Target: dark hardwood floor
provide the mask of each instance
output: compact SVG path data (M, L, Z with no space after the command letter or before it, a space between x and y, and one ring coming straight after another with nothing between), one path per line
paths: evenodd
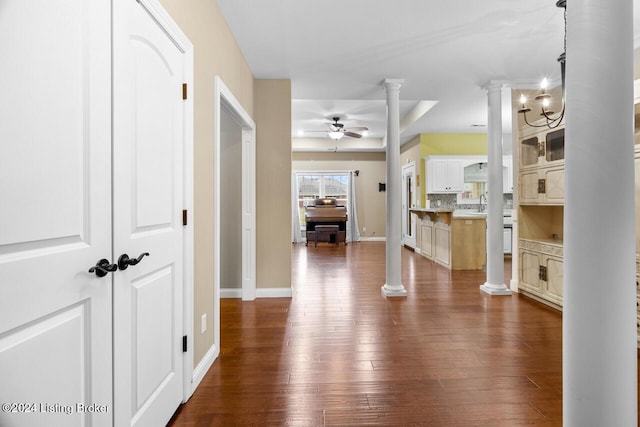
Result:
M176 426L463 426L562 426L561 313L521 295L491 297L478 290L487 276L482 272L452 272L408 250L403 250L403 282L408 292L407 298L384 299L380 289L385 281L385 243L364 242L338 247L322 243L318 248L293 245L293 293L293 299L261 299L251 302L225 298L221 303L221 354L188 403L182 406L169 425ZM511 274L508 260L505 265L507 285Z

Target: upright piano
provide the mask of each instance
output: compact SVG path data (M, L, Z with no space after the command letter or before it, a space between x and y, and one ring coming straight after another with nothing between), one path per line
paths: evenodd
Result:
M305 207L306 232L307 246L310 241L318 242L319 241L326 241L338 244L342 241L346 246L346 231L347 211L345 206L337 205L336 199L332 198L320 198L314 200L313 205Z

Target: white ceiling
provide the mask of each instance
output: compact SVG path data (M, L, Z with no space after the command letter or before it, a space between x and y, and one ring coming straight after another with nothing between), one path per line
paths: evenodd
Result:
M431 101L432 108L409 125L405 124L401 137L403 143L420 133L484 133L487 120L487 98L482 86L490 80L502 80L517 88L528 88L545 77L558 84L560 80L559 66L556 59L563 50L563 9L555 7L555 0L458 0L454 1L414 0L383 1L379 0L216 0L256 79L292 79L292 136L297 139L298 131L322 131L333 116L339 116L346 126L367 126L370 130L369 138L380 146L386 127L385 92L381 83L386 78L405 79L400 91L401 120L421 101ZM504 131L510 132L510 115L503 119ZM356 140L344 137L338 144L353 144ZM329 139L322 133L306 133L304 137L319 136Z

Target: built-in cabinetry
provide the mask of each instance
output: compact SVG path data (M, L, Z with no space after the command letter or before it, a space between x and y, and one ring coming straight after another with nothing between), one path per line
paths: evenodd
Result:
M563 249L562 244L557 241L551 239L547 242L537 239L533 240L525 239L520 239L519 244L519 250L521 274L519 288L547 301L562 307Z
M523 131L523 136L520 140L519 147L519 162L520 203L527 204L564 204L564 128L551 130L547 129L531 128Z
M480 216L466 217L454 217L452 210L438 209L411 209L418 219L416 252L433 261L453 270L480 270L486 265L486 223L485 218Z
M519 164L518 183L519 187L518 228L519 291L556 308L562 308L563 258L564 177L564 126L552 130L545 128L531 128L521 129L517 157Z

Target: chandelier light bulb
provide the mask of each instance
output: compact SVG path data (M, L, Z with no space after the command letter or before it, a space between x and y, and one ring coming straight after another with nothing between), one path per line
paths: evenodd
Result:
M523 105L525 105L527 101L527 97L523 94L521 94L520 97L520 103Z
M549 107L550 102L549 99L550 98L546 98L542 99L542 106L545 108Z
M548 86L548 82L547 78L544 78L542 81L540 86L542 90L546 90Z

